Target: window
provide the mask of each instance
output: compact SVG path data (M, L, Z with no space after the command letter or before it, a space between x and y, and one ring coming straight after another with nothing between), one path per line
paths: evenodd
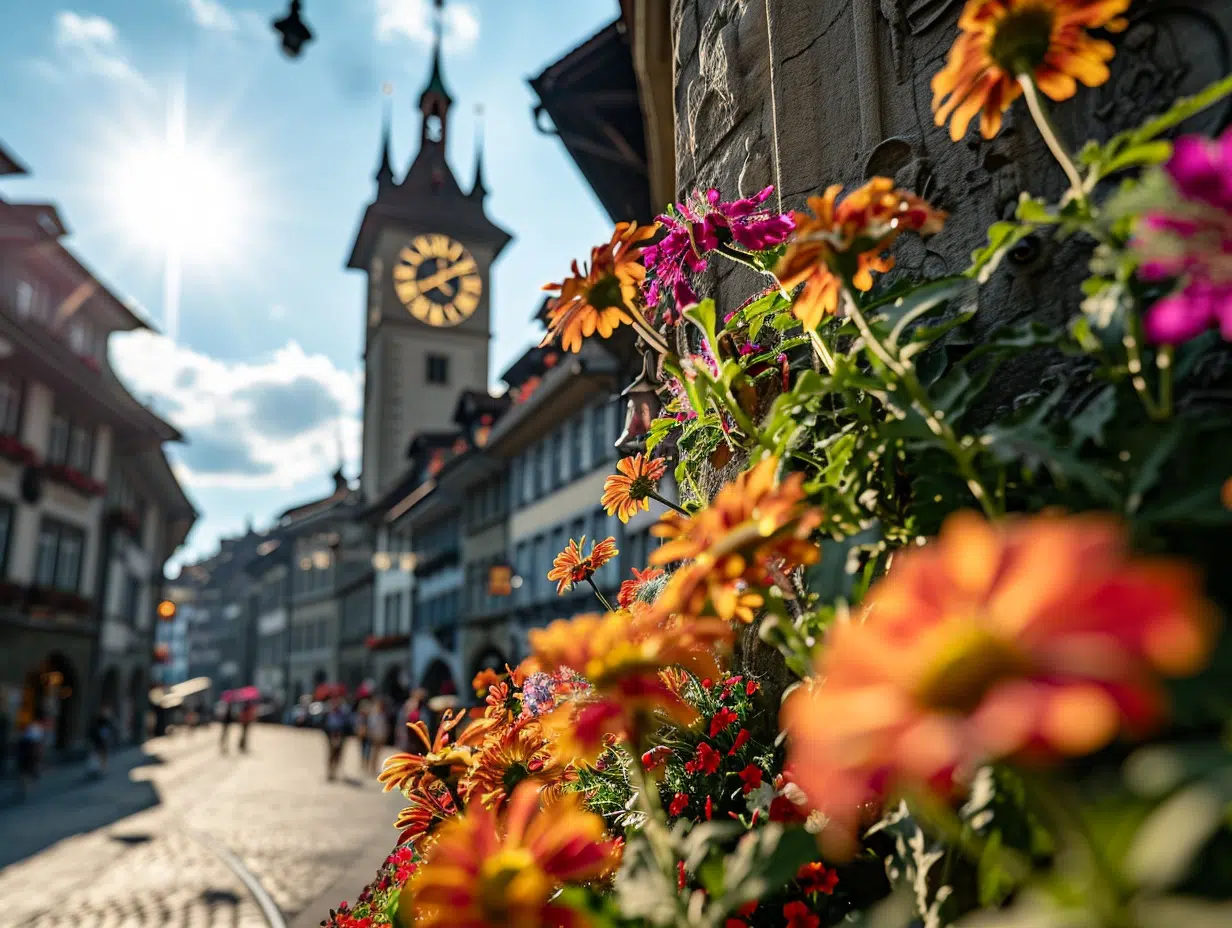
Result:
M17 435L20 425L22 398L21 383L8 378L0 377L0 435Z
M431 384L446 385L449 381L449 360L447 356L432 354L427 354L426 359L426 381Z
M35 291L33 286L29 281L18 279L16 286L16 310L19 316L26 317L32 315L34 307L35 295Z
M548 442L550 461L550 467L551 487L561 486L566 480L565 446L563 429L558 428L550 437Z
M125 576L125 581L121 603L121 617L131 625L137 624L137 613L139 608L141 583L138 577L129 574Z
M82 555L84 547L84 533L80 530L45 518L40 528L37 550L35 581L39 586L50 587L69 592L78 592Z
M12 504L0 500L0 579L4 578L10 536L12 527L14 510Z
M582 418L575 416L566 423L567 437L567 445L569 457L569 471L572 477L576 478L582 474L584 470L583 452L584 444L584 422Z
M68 466L86 475L90 472L93 446L93 431L86 426L73 423L61 413L56 413L52 416L47 456L48 463Z
M519 507L522 501L521 495L522 485L522 459L521 455L515 455L512 460L510 466L511 501L511 505L515 507Z
M607 421L608 406L605 404L590 407L590 437L591 441L590 468L597 468L606 460L608 455Z
M89 321L80 317L73 320L68 329L68 340L70 348L79 355L93 356L94 340L93 329Z

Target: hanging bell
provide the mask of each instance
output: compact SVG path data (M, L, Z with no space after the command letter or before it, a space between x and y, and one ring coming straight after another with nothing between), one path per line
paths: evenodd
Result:
M644 443L643 438L649 430L654 420L658 417L662 407L658 393L662 385L657 376L659 354L649 349L643 352L643 363L642 370L632 383L622 391L621 396L628 400L624 430L615 442L615 447L623 454L632 453L640 449Z

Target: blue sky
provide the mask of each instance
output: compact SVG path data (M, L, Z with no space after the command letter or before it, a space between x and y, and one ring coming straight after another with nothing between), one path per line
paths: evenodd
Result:
M8 200L53 200L73 233L67 244L118 294L134 301L164 334L113 337L112 362L135 393L184 430L191 442L172 453L202 516L183 555L189 558L212 551L220 534L241 530L247 515L260 527L286 506L327 491L341 436L350 475L356 475L364 277L343 267L357 222L373 191L384 84L391 84L396 168L406 167L420 128L416 102L429 65L431 0L306 0L303 10L318 38L296 62L279 55L268 21L286 10L286 0L69 0L6 5L0 45L0 140L31 169L31 176L5 181L0 191ZM476 103L483 106L489 214L516 236L493 273L494 377L533 340L527 321L540 300L539 287L611 232L609 222L557 140L535 131L530 115L535 99L525 80L603 27L617 15L616 0L453 0L447 7L445 78L455 101L450 120L450 159L464 187L472 178ZM166 201L149 182L149 152L165 150L169 118L182 111L185 148L197 171L178 205L187 222L178 285L167 286Z

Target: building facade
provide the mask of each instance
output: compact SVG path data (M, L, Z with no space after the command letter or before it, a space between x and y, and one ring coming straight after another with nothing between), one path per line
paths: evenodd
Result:
M98 709L105 656L116 673L113 693L126 699L128 731L140 731L153 647L152 612L165 561L184 538L196 516L162 458L162 444L180 439L179 432L129 395L108 364L107 347L111 333L148 327L61 243L67 230L54 206L44 203L14 203L0 198L0 689L0 712L9 738L28 719L42 719L53 751L71 751L81 744L89 715ZM124 487L129 473L153 481L142 486L144 508L134 514ZM117 585L110 582L117 573L128 577ZM5 155L0 167L14 163Z

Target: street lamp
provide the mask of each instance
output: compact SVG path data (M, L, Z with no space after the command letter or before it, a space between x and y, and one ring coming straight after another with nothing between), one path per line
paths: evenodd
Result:
M301 17L301 0L291 0L288 15L273 22L273 29L281 35L281 49L289 58L295 58L299 56L304 45L314 38L313 33Z

